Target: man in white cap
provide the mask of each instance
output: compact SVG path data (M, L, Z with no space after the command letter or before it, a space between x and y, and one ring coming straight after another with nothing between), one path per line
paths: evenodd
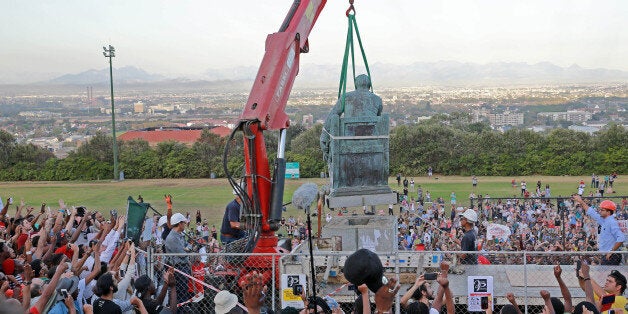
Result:
M188 253L185 249L186 243L183 232L186 227L188 222L184 215L180 213L175 213L170 219L170 224L172 228L166 239L164 244L166 253ZM191 274L190 264L187 256L183 255L169 256L169 264L179 271L175 271L175 281L178 283L176 289L177 303L181 303L190 299L190 295L187 288L187 278L182 274ZM178 313L183 312L182 308L179 308Z
M246 236L246 234L243 229L244 226L240 224L240 217L241 199L235 190L233 190L234 200L229 203L226 207L222 222L220 233L221 233L220 238L221 242L225 245L242 238Z
M474 224L477 223L478 217L476 212L472 209L468 209L460 215L460 221L461 225L465 232L461 241L460 240L461 251L476 251L476 236L474 228ZM464 253L459 255L461 265L462 264L476 264L478 263L476 254L470 254Z

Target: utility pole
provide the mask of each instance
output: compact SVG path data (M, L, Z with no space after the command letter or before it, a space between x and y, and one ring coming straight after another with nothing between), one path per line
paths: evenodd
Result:
M112 58L115 57L115 49L113 46L109 45L107 50L107 47L103 46L103 55L107 58L109 58L110 76L111 101L111 112L112 124L113 146L114 170L114 180L119 181L118 162L118 151L116 135L115 118L114 93L113 87L112 64Z

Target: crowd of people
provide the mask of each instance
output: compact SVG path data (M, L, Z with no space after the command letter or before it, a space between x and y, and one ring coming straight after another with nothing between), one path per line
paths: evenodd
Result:
M461 250L459 241L465 234L462 214L470 208L478 216L473 230L476 236L475 251L613 251L619 248L619 243L624 241L625 237L615 222L612 228L606 228L600 218L600 214L615 221L622 221L628 219L628 201L624 197L617 204L608 200L604 201L599 194L592 193L588 196L581 196L575 193L575 197L557 198L546 197L539 180L534 197L490 198L487 194L478 196L470 195L470 206L466 208L455 205L454 191L449 205L440 197L434 202L427 202L419 185L417 197L411 196L400 203L399 212L396 216L398 221L398 245L400 250L420 250L453 251ZM521 264L522 255L485 255L490 263ZM545 264L552 264L557 259L569 259L565 256L547 257L534 257L529 254L529 262ZM607 211L599 205L612 203L614 209ZM611 236L600 237L600 231L614 232ZM587 212L590 206L601 210L599 215L595 210ZM593 261L600 263L605 262L605 256ZM599 245L602 239L613 242ZM527 191L524 184L523 193ZM545 191L550 194L548 186ZM472 182L477 185L477 179Z
M22 201L15 208L15 212L8 211L14 200L8 199L0 212L0 287L1 313L119 313L125 312L156 313L162 310L165 292L170 291L170 296L176 298L174 273L172 268L164 274L162 293L156 296L154 286L145 274L138 276L141 262L145 262L145 256L137 251L133 242L124 238L126 217L116 215L106 218L99 212L91 212L83 207L69 207L60 199L58 209L52 210L45 203L39 208L28 206ZM170 301L170 311L176 311L176 301Z
M239 210L238 196L234 193L234 201L228 205L220 230L211 226L196 212L196 225L191 227L191 214L172 213L172 196L165 195L168 210L166 216L149 216L150 236L135 243L125 237L125 217L112 212L110 218L82 207L68 207L62 200L55 211L45 204L37 208L8 199L0 212L0 312L15 313L118 313L129 312L150 313L183 312L191 309L185 305L192 300L202 300L205 287L202 283L215 256L201 253L218 253L244 230L236 214ZM522 264L522 255L483 254L488 251L600 251L604 253L591 256L586 263L615 265L622 264L622 257L611 252L621 248L625 239L624 233L618 231L617 220L628 220L628 203L624 197L618 204L600 198L600 194L582 197L577 193L568 199L549 198L549 187L542 191L537 183L537 190L543 197L500 199L472 195L470 209L457 206L455 192L451 192L448 206L441 197L435 202L428 202L419 185L416 199L403 199L397 216L399 229L399 250L468 251L454 256L461 264L491 263ZM302 218L290 216L281 221L281 231L292 237L294 246L307 237L308 233ZM572 264L580 258L572 255L529 255L526 263L547 264ZM143 253L150 245L156 252L179 253L155 263L156 281L151 280L147 273L147 256ZM253 313L260 308L251 296L264 290L255 276L243 290L246 308ZM390 303L381 300L381 314L392 305L392 297L398 289L395 283L383 292L374 291L376 301L390 298ZM423 300L431 291L422 287L420 277L415 288L419 295L402 298L402 305L412 299ZM443 295L440 305L447 305L446 270L437 280ZM608 276L619 286L625 287L625 278L620 272ZM593 291L600 296L607 287L593 283ZM490 233L494 225L502 225L500 234ZM231 296L224 293L217 301L232 301ZM339 209L335 215L358 214ZM414 180L405 179L403 185L414 186ZM359 294L369 293L367 288L357 287ZM365 207L363 213L385 215L383 211L369 213ZM584 266L581 278L589 278ZM322 303L304 298L305 303ZM327 212L327 222L334 218ZM473 178L473 185L477 187L478 179Z

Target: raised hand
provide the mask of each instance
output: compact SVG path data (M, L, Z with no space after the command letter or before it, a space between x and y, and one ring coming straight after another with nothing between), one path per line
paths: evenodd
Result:
M560 265L555 265L554 268L554 275L556 278L560 278L562 273L562 270Z
M267 288L263 283L263 275L254 272L246 276L243 289L243 299L246 306L249 312L253 312L257 313L264 303L265 291Z
M514 293L510 292L509 291L506 295L507 300L512 304L516 304L514 303L516 302Z
M392 304L394 297L400 289L400 285L397 284L397 278L389 278L387 284L382 286L378 290L375 294L375 301L377 310L381 312L386 312L390 310L392 306Z

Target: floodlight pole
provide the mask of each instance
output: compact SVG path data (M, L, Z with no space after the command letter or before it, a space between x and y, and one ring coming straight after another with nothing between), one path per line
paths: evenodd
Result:
M111 103L112 132L113 138L113 147L114 169L114 180L119 181L118 162L118 151L116 135L115 118L114 93L113 85L112 62L112 58L115 57L115 48L109 44L108 48L103 46L103 51L104 49L103 55L107 58L109 58L110 76Z

